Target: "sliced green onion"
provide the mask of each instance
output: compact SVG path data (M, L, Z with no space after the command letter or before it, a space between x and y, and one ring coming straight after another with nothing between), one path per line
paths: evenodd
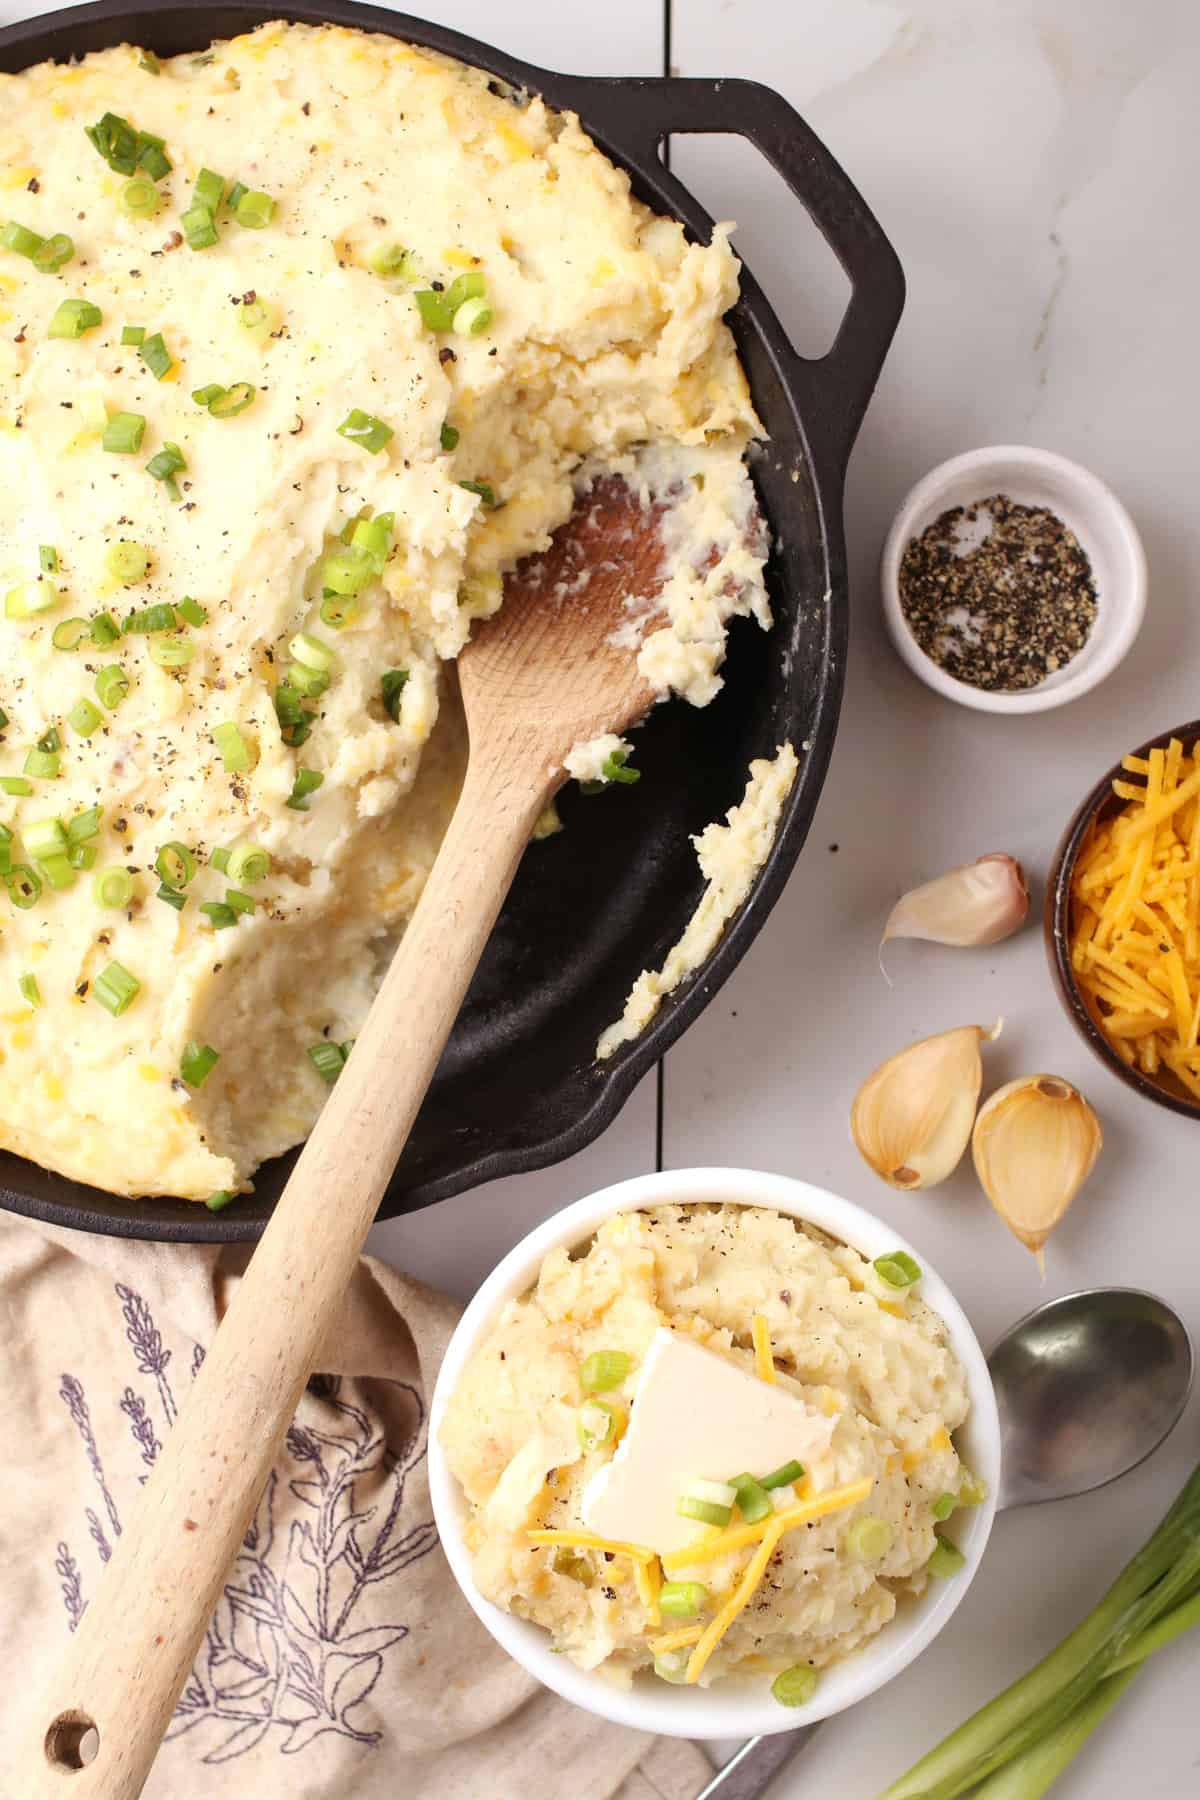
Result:
M226 1190L218 1190L208 1197L205 1203L207 1209L213 1212L220 1212L234 1202L238 1196L234 1191Z
M937 1533L937 1545L926 1566L929 1576L936 1578L947 1578L959 1572L965 1565L965 1556L952 1542Z
M223 866L232 882L239 884L253 885L264 879L271 871L271 858L267 852L251 844L237 845L229 850Z
M606 1391L622 1384L628 1375L632 1366L632 1359L627 1353L620 1351L603 1350L592 1352L582 1363L579 1374L580 1385L585 1394Z
M933 1503L932 1511L934 1519L940 1522L944 1522L953 1514L958 1504L957 1496L949 1492L943 1492Z
M210 735L221 756L225 771L232 774L250 770L253 762L251 749L239 726L231 721L214 726Z
M174 365L174 360L167 348L161 332L157 332L143 340L138 353L156 379L161 381Z
M240 200L249 190L244 182L237 180L231 186L226 197L226 202L230 210L235 213Z
M120 626L110 612L104 610L92 620L90 626L90 634L94 643L103 648L108 646L119 638L121 634Z
M42 272L56 272L72 260L75 254L75 246L71 237L63 233L56 233L44 241L33 254L32 260L36 268Z
M74 884L76 877L75 871L65 853L58 853L39 860L39 868L48 885L55 891L64 891Z
M67 839L72 845L85 843L93 839L99 834L103 816L102 809L96 805L78 814L71 819L67 827Z
M710 1502L685 1493L676 1500L676 1512L681 1516L707 1524L724 1527L729 1524L731 1516L731 1508Z
M10 587L5 596L5 617L12 619L26 618L51 609L62 599L61 591L51 582L39 578Z
M194 640L184 632L168 636L153 638L149 645L149 653L152 661L158 666L165 668L182 668L194 658L196 646Z
M791 1485L801 1477L805 1472L803 1463L793 1459L771 1473L758 1478L759 1485L768 1491L781 1487Z
M97 697L108 710L115 710L127 696L131 685L130 677L120 665L107 665L97 672L95 683Z
M672 1617L694 1617L709 1604L709 1591L704 1584L694 1581L667 1581L662 1584L658 1597L659 1606L662 1612Z
M361 615L361 602L353 595L342 596L332 592L327 592L321 603L319 614L321 622L331 629L342 630Z
M271 223L276 207L276 201L265 193L256 190L244 191L239 195L234 211L238 223L244 227L255 229L262 229Z
M875 1259L872 1265L881 1280L893 1288L905 1289L922 1278L921 1266L906 1252L895 1251Z
M277 308L267 301L259 297L252 301L242 303L238 316L239 326L261 339L269 336L278 324L279 316Z
M964 1470L957 1497L959 1507L971 1507L982 1503L989 1496L986 1481Z
M819 1676L815 1669L805 1664L797 1664L781 1672L772 1683L771 1694L782 1705L792 1707L803 1705L813 1698L819 1684Z
M877 1561L887 1554L894 1541L894 1528L888 1521L874 1516L866 1516L854 1522L847 1535L847 1551L856 1560Z
M55 628L52 634L52 645L56 650L72 652L78 649L91 636L91 627L89 621L83 618L76 617L60 622Z
M489 483L463 480L456 483L462 488L478 496L487 508L495 508L497 504L493 487Z
M144 340L146 334L144 328L139 326L126 326L122 329L120 341L122 346L139 346Z
M444 422L440 429L440 441L441 449L446 452L451 452L457 447L460 437L459 430Z
M310 633L300 631L289 643L289 652L293 659L311 669L323 672L331 671L336 660L332 649Z
M208 615L207 610L190 596L184 596L176 605L176 612L185 622L195 627L199 627L207 622Z
M245 381L240 381L223 390L208 403L208 411L213 418L223 419L235 416L247 409L254 400L256 389L253 385Z
M482 298L486 290L485 277L480 271L474 271L458 275L452 282L444 295L448 311L452 315L467 301Z
M180 223L190 250L199 251L213 246L219 241L212 212L201 206L193 204L181 215Z
M381 677L381 689L384 708L394 722L400 722L403 691L409 679L409 672L405 670L386 670Z
M142 415L126 412L118 412L110 418L104 428L102 436L102 448L108 452L120 454L134 454L140 449L145 430L146 420Z
M102 310L91 302L81 299L66 299L61 302L50 320L47 333L50 338L67 339L78 339L86 332L101 325L103 321Z
M83 871L91 870L97 859L97 850L92 844L72 844L67 853L69 862L72 869Z
M122 1015L133 1002L140 990L141 983L119 962L112 960L95 980L92 990L94 998L115 1017Z
M198 404L207 408L211 402L226 391L219 383L208 383L192 391L191 397Z
M197 175L192 194L192 204L205 210L214 216L220 206L225 190L224 177L203 166Z
M45 751L38 747L28 752L23 765L24 774L34 779L53 779L59 776L61 759L58 751Z
M606 756L602 765L599 780L580 782L583 793L592 794L602 791L612 784L634 784L640 780L640 771L628 765L629 749L620 746Z
M674 1649L661 1652L655 1655L653 1667L656 1676L674 1685L681 1685L686 1683L690 1652L685 1649Z
M148 607L133 611L126 615L122 622L122 628L125 633L143 635L172 630L175 626L174 609L167 603L161 602Z
M182 498L178 485L174 479L175 475L187 468L186 460L178 444L167 440L160 451L147 461L146 470L155 479L163 482L171 501L178 502Z
M208 919L211 927L214 931L235 927L239 917L232 907L222 902L206 902L201 904L199 909Z
M136 171L139 146L138 133L127 119L107 111L96 124L85 128L86 135L101 156L115 172L132 176Z
M342 1071L345 1060L341 1047L335 1043L323 1041L308 1048L307 1054L313 1066L324 1081L329 1085L333 1085Z
M372 564L377 574L383 572L390 549L393 521L393 515L382 514L373 519L360 519L354 523L350 541L352 548L364 554Z
M336 595L356 595L366 587L377 572L370 559L360 550L351 546L333 552L323 560L321 570L323 586Z
M381 277L400 277L411 279L414 272L414 266L411 252L396 243L388 246L377 248L368 259L368 266L372 272Z
M79 698L67 714L68 721L76 732L85 737L91 737L102 723L102 713L88 698Z
M622 1416L616 1408L608 1403L590 1398L579 1409L577 1416L577 1437L581 1448L587 1453L615 1440L618 1424Z
M331 677L328 671L310 668L298 661L288 670L287 683L305 698L316 698L326 692L331 683Z
M30 1005L39 1009L43 1003L41 992L36 977L31 973L23 973L18 980L18 984L21 994Z
M256 903L253 897L238 889L231 887L226 890L225 902L234 912L240 915L252 915L256 909Z
M194 1088L200 1088L219 1060L219 1052L210 1046L192 1040L186 1044L181 1058L180 1073L185 1083Z
M3 879L12 904L20 910L27 910L33 907L42 891L42 881L32 868L24 864L18 864L12 866Z
M31 260L45 241L41 236L14 220L9 220L0 232L0 245L17 253Z
M15 776L0 776L0 790L14 797L26 797L32 794L34 790L30 782L21 777Z
M39 545L39 570L44 574L57 573L59 566L59 557L56 547L49 545Z
M172 166L165 152L163 140L148 133L140 132L138 136L138 164L154 181L161 181L170 171Z
M302 767L297 772L287 806L294 810L309 811L309 797L318 790L323 783L324 775L317 771Z
M186 887L196 872L197 864L195 856L185 845L177 841L171 841L160 848L154 863L155 870L163 881L176 888Z
M34 822L21 829L27 851L38 862L44 861L48 856L65 854L68 844L67 830L58 817Z
M2 733L9 723L8 715L4 712L3 708L0 708L0 733Z
M121 208L133 218L152 219L159 211L162 204L162 196L154 181L145 175L136 175L125 183L119 197Z
M393 429L381 420L359 408L353 408L337 428L338 433L372 454L381 452L394 435Z
M298 687L289 681L280 685L275 692L273 699L283 741L294 749L302 746L311 734L311 723L315 715L305 710L301 702L302 697Z
M142 545L128 541L118 541L109 547L105 559L108 572L116 579L127 585L139 583L145 579L150 569L151 559L149 551Z
M413 299L416 305L423 325L431 331L440 332L448 331L451 327L452 319L452 312L445 293L430 289L413 290Z
M472 298L464 302L453 314L452 323L453 330L460 335L479 335L491 324L494 314L487 301L481 298Z
M738 1506L745 1522L753 1525L768 1516L773 1510L769 1493L751 1474L745 1473L734 1478L731 1484L735 1489Z
M115 866L97 871L94 876L92 885L94 901L101 907L112 910L123 909L129 904L134 892L134 880L127 869Z
M56 727L50 727L37 741L37 749L44 751L56 751L62 748L61 737Z
M177 911L182 911L187 903L187 896L166 882L162 882L156 892L156 897Z
M158 57L152 51L144 50L140 53L138 66L147 73L156 76L161 76L161 63Z
M216 868L219 872L224 873L228 871L232 850L226 847L216 847L210 852L209 859L210 865Z

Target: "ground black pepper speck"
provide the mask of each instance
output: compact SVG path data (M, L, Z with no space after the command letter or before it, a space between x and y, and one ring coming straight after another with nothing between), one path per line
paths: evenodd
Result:
M950 676L987 691L1019 691L1032 688L1072 660L1087 641L1097 616L1097 595L1089 558L1071 530L1050 510L1016 503L999 493L967 507L949 508L905 548L898 575L901 609L921 649ZM976 538L981 524L987 529L982 541L964 548Z

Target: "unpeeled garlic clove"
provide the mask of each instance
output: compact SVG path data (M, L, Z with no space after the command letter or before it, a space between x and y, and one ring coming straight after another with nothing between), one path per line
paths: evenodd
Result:
M1066 1079L1041 1073L1011 1082L992 1095L979 1113L973 1133L973 1156L979 1179L996 1211L1016 1236L1042 1262L1043 1246L1094 1166L1103 1144L1100 1122L1087 1100Z
M897 937L915 938L960 947L993 945L1017 930L1028 916L1030 896L1022 865L1006 853L991 853L968 865L957 868L905 894L891 911L880 946Z
M991 1031L975 1025L955 1029L921 1040L888 1059L864 1081L851 1109L851 1131L858 1149L871 1167L892 1187L908 1191L930 1187L945 1179L959 1163L970 1139L982 1081L980 1041L998 1036L1000 1023Z

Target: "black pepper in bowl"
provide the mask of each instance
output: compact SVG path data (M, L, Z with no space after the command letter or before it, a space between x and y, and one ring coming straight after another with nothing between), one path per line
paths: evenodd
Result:
M1089 557L1072 531L1049 509L1017 503L1000 493L967 506L948 509L905 547L898 574L901 610L921 649L948 675L982 690L1015 692L1033 688L1071 661L1086 643L1097 617L1097 594Z

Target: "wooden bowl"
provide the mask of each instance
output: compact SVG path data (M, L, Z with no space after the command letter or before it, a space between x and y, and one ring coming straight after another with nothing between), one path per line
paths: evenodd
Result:
M1200 1104L1168 1070L1154 1078L1124 1062L1104 1034L1092 1006L1080 990L1071 963L1071 893L1077 860L1096 824L1111 817L1125 804L1113 794L1112 783L1116 777L1135 784L1141 779L1117 764L1096 784L1073 817L1056 852L1047 883L1044 916L1046 951L1057 990L1069 1018L1092 1051L1128 1088L1177 1113L1195 1119L1200 1118ZM1152 749L1165 749L1173 737L1188 745L1200 738L1200 720L1194 720L1157 735L1131 753L1144 759Z

